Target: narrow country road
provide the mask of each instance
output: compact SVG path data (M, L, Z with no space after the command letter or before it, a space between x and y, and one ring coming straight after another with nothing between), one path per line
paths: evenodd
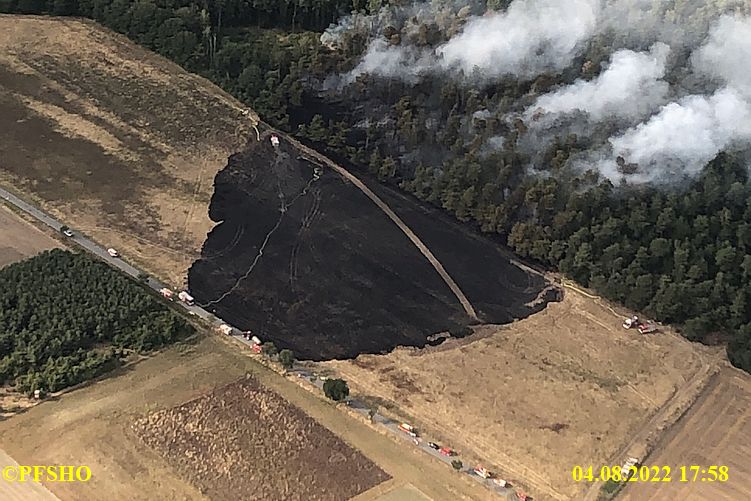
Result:
M137 279L143 272L120 258L114 258L108 253L106 248L96 243L72 228L73 236L68 239L87 251L130 276ZM0 198L15 207L19 209L60 233L63 224L59 221L4 189L0 188ZM217 325L224 323L211 313L197 306L192 306L182 303L177 303L189 312ZM156 291L169 286L149 276L147 284L150 288Z
M130 276L137 279L144 272L126 262L121 258L112 258L105 248L71 228L74 234L68 240L74 243ZM416 447L447 464L450 466L453 459L462 459L456 456L448 457L429 447L427 440L419 439L415 444L412 438L398 428L399 423L376 412L372 420L376 424L383 426L396 436L404 439L406 447ZM4 189L0 188L0 199L24 212L60 233L63 223ZM174 302L191 314L202 318L217 328L225 322L210 312L196 305L191 306L181 302ZM498 494L508 497L513 492L513 488L501 488L491 480L478 476L470 465L463 465L462 471ZM324 380L306 369L297 367L289 372L307 380L322 391ZM462 303L470 316L476 318L474 311L468 301L435 258L433 259L439 268L458 297L463 298ZM355 399L349 399L346 404L355 411L367 417L371 409L364 403ZM146 284L157 292L167 285L149 276ZM252 341L246 339L236 330L231 337L250 346ZM374 194L370 193L375 197L374 201L386 211L391 213L399 222L398 217ZM371 191L345 170L345 177L353 177L353 183L361 185L360 189ZM427 253L432 256L430 252L421 242L417 240ZM417 239L408 227L401 223L407 231ZM319 159L326 158L315 155ZM301 145L305 151L309 151Z

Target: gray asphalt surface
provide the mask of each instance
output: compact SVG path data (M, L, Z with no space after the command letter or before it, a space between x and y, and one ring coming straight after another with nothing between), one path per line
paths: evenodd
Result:
M131 265L122 258L114 258L107 253L107 248L100 245L79 232L74 228L70 228L74 236L67 238L90 253L95 255L112 266L137 279L142 271ZM60 233L63 224L59 221L0 187L0 198ZM197 306L190 306L181 302L175 302L186 310L214 324L220 324L223 322L211 313ZM156 291L169 286L150 276L147 283L150 288Z
M142 271L126 262L122 257L114 258L107 253L107 248L96 243L71 227L74 236L67 238L89 252L95 255L112 266L137 279ZM455 459L462 460L459 455L448 457L441 454L427 445L430 440L420 437L416 445L412 437L398 428L399 422L390 419L380 414L376 413L373 418L373 422L383 426L398 437L404 440L406 447L416 447L437 459L451 466L451 461ZM0 198L60 233L63 223L0 187ZM491 490L505 497L512 498L513 488L500 488L489 479L484 479L473 472L474 465L465 464L462 471L476 480L482 483ZM214 326L219 326L225 322L210 312L196 305L191 306L176 300L175 303L190 313L204 319ZM324 379L306 369L299 367L295 367L289 372L307 380L323 391ZM364 403L355 399L348 399L347 405L367 418L371 409ZM147 284L150 288L156 291L169 286L149 276ZM232 337L250 346L254 343L246 339L239 333L234 333ZM443 446L448 444L438 444Z

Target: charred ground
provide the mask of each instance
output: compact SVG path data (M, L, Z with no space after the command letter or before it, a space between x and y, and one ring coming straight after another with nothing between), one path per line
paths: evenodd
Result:
M392 221L357 188L332 171L317 165L285 142L274 150L267 138L230 157L227 167L217 175L209 215L218 224L207 237L201 257L189 271L190 288L196 299L239 328L252 330L264 340L272 340L280 347L293 349L299 357L314 360L354 357L361 353L381 353L400 345L425 346L429 335L446 330L460 335L469 320L455 297L433 268ZM528 315L535 310L523 305L533 300L544 286L543 278L527 273L510 263L501 246L485 238L469 237L469 231L442 218L405 196L365 180L426 243L471 300L484 322L502 323Z

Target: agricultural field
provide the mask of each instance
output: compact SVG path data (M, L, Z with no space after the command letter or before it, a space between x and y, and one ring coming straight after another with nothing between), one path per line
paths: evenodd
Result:
M506 323L544 308L546 284L542 276L516 266L506 250L494 240L476 235L470 229L440 216L438 211L378 183L360 171L348 171L312 153L286 137L274 148L267 134L230 158L228 166L217 175L209 215L217 224L208 237L200 257L189 270L190 289L197 301L240 329L253 331L262 339L272 340L278 347L291 349L301 358L312 360L354 357L361 353L386 353L398 345L426 346L430 336L448 331L457 336L465 335L472 320L465 303L447 283L453 280L477 316L485 322ZM398 223L386 214L391 209L430 251L451 279L447 281ZM384 206L375 203L357 182L377 193Z
M23 219L4 205L0 204L0 268L12 263L34 255L42 251L61 246L58 242Z
M195 259L212 224L206 214L215 173L226 164L227 156L255 134L237 102L216 87L112 32L87 21L42 17L0 15L0 131L0 182L14 189L75 229L119 250L129 259L181 287L189 264Z
M166 458L169 463L197 485L211 499L234 499L240 495L245 499L269 500L274 499L297 500L345 501L388 479L388 475L369 460L276 393L263 387L256 379L248 377L218 389L209 394L177 407L157 412L140 420L134 425L137 435Z
M319 363L348 380L356 393L380 403L381 407L421 428L426 435L456 448L467 461L478 461L504 478L525 487L535 499L569 499L583 495L588 485L573 483L570 472L575 465L619 464L627 454L640 454L695 399L715 369L718 357L714 351L697 347L673 333L662 332L644 337L621 327L622 317L607 304L568 289L562 302L550 303L543 311L506 326L480 326L472 336L421 349L399 348L387 355L362 355L353 360Z
M701 398L661 442L645 464L649 465L670 466L672 473L672 482L648 483L629 483L622 496L623 501L655 501L667 499L680 499L688 501L713 500L732 500L751 499L751 460L751 380L748 375L737 370L728 368L719 373L705 391ZM680 477L679 466L699 465L704 469L709 466L728 466L729 477L727 482L693 482L681 483L675 480Z
M201 492L201 478L176 469L156 450L143 441L134 425L153 416L168 416L181 406L205 402L222 403L212 399L222 390L216 390L250 374L266 387L280 395L287 401L265 399L264 405L288 409L286 424L305 432L317 430L344 455L333 453L327 458L334 462L349 454L360 457L352 448L360 452L392 479L361 494L357 499L374 500L383 494L403 488L437 501L483 500L488 493L485 489L458 475L450 475L445 466L419 453L406 450L392 439L381 434L296 384L266 369L228 340L211 336L201 336L193 343L181 343L154 356L118 370L105 379L45 401L24 412L0 421L0 443L7 454L20 464L85 464L92 469L92 479L85 484L51 483L45 486L60 499L152 500L157 499L193 500L211 499L211 491ZM235 414L230 420L207 419L213 424L210 430L201 422L195 431L208 434L235 433L239 417ZM300 410L290 410L291 406L300 409L317 423L334 432L337 439L304 416L301 424L294 424ZM250 466L269 468L269 454L252 458ZM321 455L313 455L308 451L309 469L320 468ZM246 404L231 399L225 401L227 407ZM254 420L246 416L242 426L252 427ZM234 499L249 499L238 494Z

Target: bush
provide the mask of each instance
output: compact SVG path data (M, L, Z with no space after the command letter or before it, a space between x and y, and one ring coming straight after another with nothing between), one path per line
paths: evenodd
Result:
M463 464L461 460L455 459L451 461L452 468L453 467L456 471L460 471L463 467Z
M283 368L289 370L293 368L295 360L294 354L292 350L284 349L279 352L279 358L278 356L279 361Z
M610 479L604 483L601 489L602 493L602 498L607 499L611 499L615 498L617 493L622 489L625 484L621 482Z
M278 350L274 343L270 341L268 341L263 343L261 347L262 349L262 353L269 357L271 357L275 356L278 352Z
M326 380L323 387L324 393L327 397L337 402L345 400L349 394L349 389L347 383L342 379L330 379Z

